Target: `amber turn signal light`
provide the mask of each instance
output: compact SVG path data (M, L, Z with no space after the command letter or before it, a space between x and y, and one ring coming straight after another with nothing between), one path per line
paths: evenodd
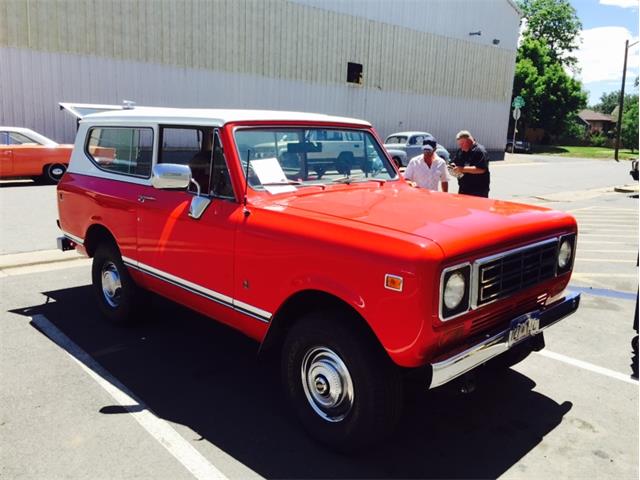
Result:
M385 274L385 288L392 290L401 292L403 288L403 278L399 276L389 274Z

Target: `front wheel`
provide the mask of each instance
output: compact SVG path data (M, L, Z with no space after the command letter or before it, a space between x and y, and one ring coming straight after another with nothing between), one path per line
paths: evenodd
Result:
M46 183L53 184L57 184L65 173L66 169L65 165L61 164L53 164L45 166L44 171L43 179Z
M282 375L286 396L303 425L313 438L339 451L345 452L359 450L377 442L392 431L400 418L402 407L402 384L399 372L379 346L371 335L354 325L354 319L340 311L331 310L306 315L296 322L287 335L283 349L282 364Z
M97 298L99 309L106 319L115 324L123 324L132 323L139 303L140 292L123 262L119 250L113 243L106 242L99 245L93 258L92 271L92 284Z

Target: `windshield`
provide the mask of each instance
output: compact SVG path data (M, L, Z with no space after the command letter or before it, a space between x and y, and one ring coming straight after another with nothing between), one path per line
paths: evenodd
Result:
M351 183L369 181L384 181L398 178L397 174L371 133L365 131L342 129L304 128L275 128L273 129L240 129L235 132L235 143L245 172L249 160L249 185L255 189L278 193L284 191L294 191L305 186L322 186L333 183Z
M385 144L405 144L407 141L407 136L391 136L386 139Z

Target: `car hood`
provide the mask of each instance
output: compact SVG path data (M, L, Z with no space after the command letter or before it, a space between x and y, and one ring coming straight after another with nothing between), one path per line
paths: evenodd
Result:
M395 232L417 236L438 243L447 257L463 256L470 251L488 251L536 240L576 229L575 219L565 213L544 208L504 201L411 188L403 182L390 182L382 186L354 185L331 187L320 193L310 193L273 200L285 211L289 209L301 213L306 212L332 217L337 221L346 221L376 226L386 230L390 236Z

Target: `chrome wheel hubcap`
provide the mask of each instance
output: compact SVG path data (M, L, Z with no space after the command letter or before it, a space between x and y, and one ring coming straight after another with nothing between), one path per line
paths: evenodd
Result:
M118 307L120 303L120 298L122 287L120 275L114 263L110 262L107 262L102 266L101 279L102 290L105 301L112 307Z
M353 406L354 392L351 376L346 366L337 354L327 347L313 347L307 351L303 358L301 370L303 388L307 399L310 405L317 414L324 419L331 422L339 422L345 418Z
M63 167L59 166L54 166L50 168L50 176L55 179L59 179L64 174L65 170Z

